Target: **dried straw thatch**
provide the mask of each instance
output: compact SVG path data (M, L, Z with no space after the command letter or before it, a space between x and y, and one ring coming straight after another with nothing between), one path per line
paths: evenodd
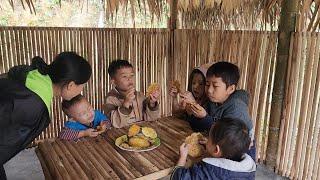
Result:
M176 2L178 13L178 28L185 28L218 29L266 29L277 30L281 8L282 0L103 0L106 13L106 18L112 18L116 12L117 13L120 8L125 8L131 10L131 16L134 20L137 7L143 12L147 12L153 16L160 18L169 15L167 10L171 5L175 5L171 2ZM296 26L297 31L315 31L319 29L320 21L320 0L299 0L300 7ZM36 13L34 6L35 0L20 0L23 6L29 9L31 13ZM14 8L14 0L8 0L12 7Z
M272 26L276 26L280 13L280 9L276 0L203 0L199 6L187 6L186 0L180 0L178 4L181 16L181 26L185 28L196 28L213 29L211 28L220 29L257 29L260 23L260 28L265 27L261 25L269 24Z

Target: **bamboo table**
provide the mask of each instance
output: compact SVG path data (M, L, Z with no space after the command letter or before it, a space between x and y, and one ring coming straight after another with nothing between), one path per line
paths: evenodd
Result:
M179 155L179 147L187 136L193 132L187 122L173 117L166 117L153 122L144 122L140 125L153 127L157 132L161 140L161 145L157 148L151 151L137 153L133 152L124 151L115 146L114 141L119 135L127 134L128 127L119 129L112 129L101 135L95 138L83 138L77 142L73 141L58 140L48 140L41 142L36 150L37 155L41 163L43 170L46 179L113 179L157 179L168 175L177 162Z

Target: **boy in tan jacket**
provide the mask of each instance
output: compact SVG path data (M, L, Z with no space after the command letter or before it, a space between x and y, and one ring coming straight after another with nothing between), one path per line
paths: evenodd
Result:
M141 121L150 121L155 120L160 117L159 104L160 92L161 91L157 90L149 95L149 97L145 97L141 92L136 91L135 87L134 72L133 66L129 62L125 60L116 60L112 61L108 68L108 73L111 78L111 82L113 86L112 90L108 93L106 99L106 103L104 107L105 112L115 128L119 128L130 125L130 124Z

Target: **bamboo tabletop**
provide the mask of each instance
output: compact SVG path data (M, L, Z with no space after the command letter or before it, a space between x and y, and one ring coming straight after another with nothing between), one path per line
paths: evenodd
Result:
M117 137L127 133L128 127L119 129L112 129L101 135L95 138L83 138L77 141L67 141L58 139L52 140L46 140L40 144L36 150L37 154L42 166L44 174L46 179L133 179L157 179L168 175L177 162L179 155L179 147L187 136L193 132L187 122L173 117L166 117L153 122L147 122L139 123L143 126L148 126L153 128L157 131L158 135L161 140L161 145L157 148L153 150L145 152L131 152L122 150L115 146L114 142Z

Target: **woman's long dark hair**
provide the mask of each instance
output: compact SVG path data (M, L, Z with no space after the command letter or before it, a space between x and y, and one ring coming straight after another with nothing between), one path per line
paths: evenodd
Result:
M92 71L91 66L85 59L74 52L62 52L55 57L53 61L50 65L46 64L42 58L38 56L34 57L32 61L31 67L38 70L42 75L49 75L54 85L55 84L66 84L72 81L74 81L77 85L86 83L89 79L91 76Z
M192 82L195 75L196 74L201 74L202 77L205 82L205 77L203 73L198 69L193 69L193 70L190 75L188 81L188 85L187 90L190 92L192 92Z

